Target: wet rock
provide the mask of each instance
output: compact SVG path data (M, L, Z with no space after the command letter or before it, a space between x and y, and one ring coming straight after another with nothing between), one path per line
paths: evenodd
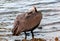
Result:
M45 39L37 38L39 39L35 38L30 40L33 41L47 41Z
M44 39L38 38L34 38L30 40L23 39L22 41L47 41Z
M59 41L58 37L55 37L55 41Z
M21 41L30 41L25 39L24 39Z
M21 41L19 40L14 40L17 41Z

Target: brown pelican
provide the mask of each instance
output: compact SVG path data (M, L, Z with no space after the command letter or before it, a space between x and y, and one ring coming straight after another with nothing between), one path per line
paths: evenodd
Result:
M27 31L31 31L32 35L32 38L34 38L33 30L36 28L37 28L41 21L42 17L42 15L40 11L37 11L36 7L33 6L33 9L29 12L27 12L23 14L18 15L16 18L14 22L14 28L12 29L13 35L17 36L22 32L26 33L25 34L25 40L27 37L26 31L27 33Z

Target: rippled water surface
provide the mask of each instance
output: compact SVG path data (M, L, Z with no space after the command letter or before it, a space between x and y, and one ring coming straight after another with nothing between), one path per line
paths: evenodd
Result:
M25 36L24 33L20 33L22 34L19 36L11 36L12 33L11 30L13 28L13 24L14 20L18 14L21 14L23 12L29 12L29 10L30 10L32 6L34 6L38 9L37 10L42 12L43 16L43 18L41 22L41 25L39 25L39 27L42 26L44 28L42 29L38 28L34 30L35 39L36 38L43 38L47 40L48 41L51 39L53 40L51 41L55 41L54 40L55 37L59 37L60 39L60 0L0 0L0 35L1 37L0 38L3 38L0 40L5 41L7 39L9 41L14 41L16 39L24 39ZM31 34L29 34L28 38L26 39L31 39ZM31 32L27 32L29 33Z

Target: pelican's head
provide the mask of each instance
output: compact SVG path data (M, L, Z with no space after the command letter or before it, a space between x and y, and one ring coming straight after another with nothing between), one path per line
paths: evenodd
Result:
M35 6L33 6L30 11L31 12L37 12L37 10Z
M38 12L35 6L33 6L29 11L31 12L26 13L25 16L30 16L36 14Z

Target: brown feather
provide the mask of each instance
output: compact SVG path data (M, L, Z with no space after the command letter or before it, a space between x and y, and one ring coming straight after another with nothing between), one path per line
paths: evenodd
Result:
M14 23L14 27L12 31L13 31L13 35L18 35L22 32L24 31L28 31L32 30L35 26L41 22L42 16L41 12L37 11L36 7L34 7L34 10L30 12L23 14L17 16Z

